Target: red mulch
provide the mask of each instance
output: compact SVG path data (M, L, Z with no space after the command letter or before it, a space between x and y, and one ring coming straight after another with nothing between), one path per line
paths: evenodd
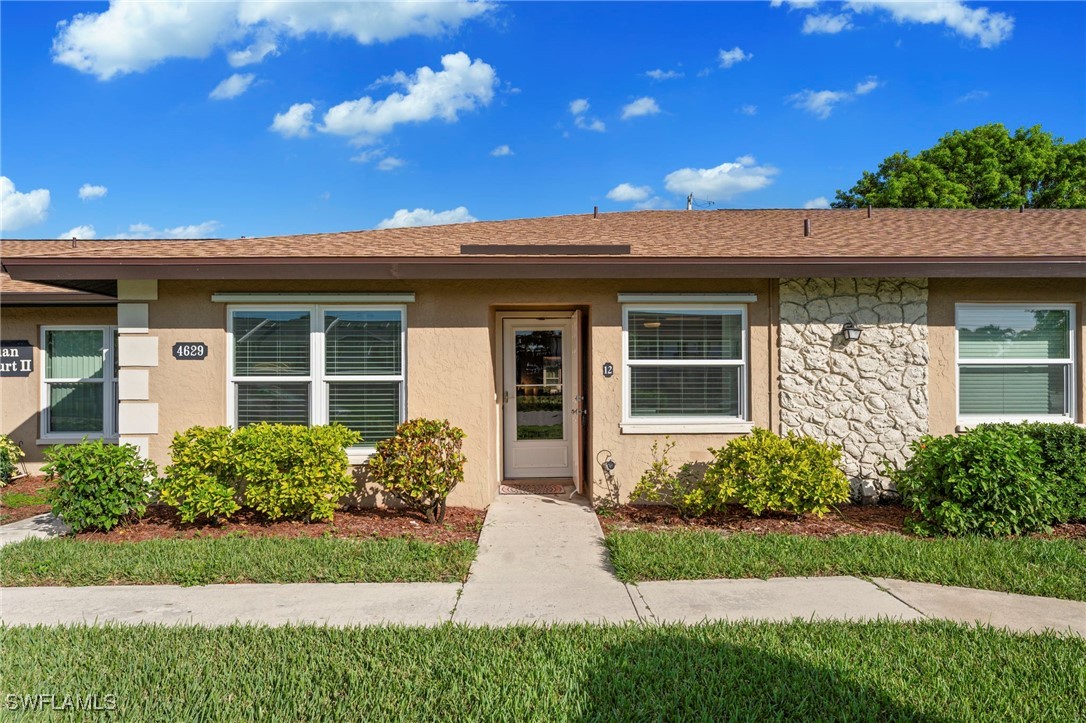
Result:
M92 532L79 533L78 539L114 542L127 542L166 538L189 539L199 537L216 537L241 534L252 537L276 537L293 538L326 536L362 538L388 538L409 537L425 541L444 543L466 540L477 541L486 511L460 507L448 507L444 522L435 525L427 523L422 515L413 511L378 508L353 508L336 512L332 522L268 521L256 513L242 512L222 524L181 522L173 508L153 504L141 519L123 524L106 533Z
M863 505L848 504L841 506L820 519L812 515L797 516L779 513L767 513L759 518L740 506L729 505L727 511L684 521L673 508L657 505L627 505L616 508L612 513L600 515L600 522L606 532L641 529L655 531L681 529L700 529L724 532L779 533L819 537L830 537L847 534L872 534L893 533L912 535L904 528L904 521L912 514L899 504ZM1056 526L1051 533L1034 535L1040 538L1086 539L1086 523L1070 523Z
M43 504L14 508L10 508L2 503L2 497L10 493L37 494L46 489L52 487L52 483L43 476L32 475L22 477L0 488L0 525L21 520L51 511L50 504Z

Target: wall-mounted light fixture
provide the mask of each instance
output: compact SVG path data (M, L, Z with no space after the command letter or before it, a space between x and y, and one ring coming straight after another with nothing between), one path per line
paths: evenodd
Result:
M842 325L841 334L847 342L859 341L861 334L861 329L854 325L853 321L847 321Z

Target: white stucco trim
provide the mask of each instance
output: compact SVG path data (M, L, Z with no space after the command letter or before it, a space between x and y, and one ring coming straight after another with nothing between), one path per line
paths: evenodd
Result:
M159 363L158 352L158 337L142 336L121 336L118 340L118 351L119 367L157 367Z
M149 280L133 279L119 279L117 282L117 299L122 302L131 301L158 301L158 281L153 279Z
M145 303L120 303L117 305L118 329L119 334L144 334L148 333L149 304Z
M737 421L708 424L676 424L656 423L646 424L624 423L620 424L621 434L743 434L751 432L754 427L753 421Z
M121 367L118 372L118 400L145 401L149 400L149 371L145 369L140 369Z

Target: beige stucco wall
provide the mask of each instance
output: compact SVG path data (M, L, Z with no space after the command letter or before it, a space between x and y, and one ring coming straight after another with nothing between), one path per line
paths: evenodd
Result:
M496 321L498 311L531 308L580 308L587 313L590 330L585 346L590 417L587 445L590 461L600 449L609 449L617 464L615 479L627 495L651 459L650 446L659 435L625 434L620 432L622 382L621 309L616 297L619 292L735 292L758 294L758 300L749 307L750 343L750 410L756 425L775 426L775 331L770 327L776 281L764 280L666 281L550 281L278 282L225 281L215 282L160 281L158 301L149 302L149 327L159 339L159 366L150 369L150 399L159 403L159 434L150 436L150 456L161 465L167 465L172 434L193 425L226 424L226 305L210 301L213 292L416 292L416 301L408 305L407 354L407 415L446 418L465 430L466 480L451 496L450 504L484 507L494 498L500 479L499 338ZM725 435L674 435L677 444L672 456L678 462L708 459L708 447L724 444ZM177 340L207 342L209 355L205 361L176 361L169 351ZM594 460L587 471L598 485L604 481ZM600 369L609 360L615 367L614 377L604 379Z
M1082 279L933 279L929 282L928 311L930 358L929 367L929 432L934 435L943 435L955 432L957 427L956 411L955 304L974 302L1004 302L1075 303L1077 355L1076 404L1077 423L1085 423L1083 390L1086 386L1086 328L1083 321L1086 310L1086 282Z
M0 377L0 430L21 445L26 455L24 459L31 473L37 472L44 460L42 455L48 444L39 444L41 389L43 362L41 347L41 326L64 325L111 325L116 323L116 311L111 307L16 307L0 306L0 336L6 340L28 340L33 348L34 361L32 373L27 377Z

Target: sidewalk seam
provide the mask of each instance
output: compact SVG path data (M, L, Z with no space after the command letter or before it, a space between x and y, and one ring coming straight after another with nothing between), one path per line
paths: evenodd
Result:
M932 619L926 612L905 600L900 597L887 588L883 587L870 578L856 578L869 583L878 590L897 600L909 608L915 611L921 615L926 619Z

